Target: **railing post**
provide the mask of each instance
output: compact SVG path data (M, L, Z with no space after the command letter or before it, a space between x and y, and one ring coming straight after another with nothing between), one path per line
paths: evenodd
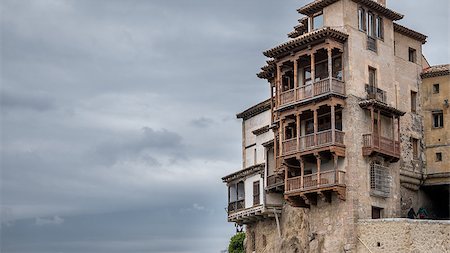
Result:
M329 92L332 92L332 49L330 45L327 49L328 57L328 71L329 73L328 72L329 80Z
M320 173L321 161L319 153L315 153L314 155L316 156L317 164L317 187L321 186L320 185L321 177Z
M297 120L296 124L297 132L297 148L296 150L297 152L301 150L300 147L300 141L301 127L300 122L301 116L300 118L300 114L299 112L296 116L296 122Z
M281 157L283 153L283 140L284 124L284 120L286 119L282 119L280 120L279 137L279 153L280 151L279 156Z
M313 118L314 124L314 146L317 146L318 143L317 142L318 124L318 116L317 109L319 108L315 107L313 112L314 120Z
M339 179L338 164L337 166L338 161L338 157L336 153L333 153L334 166L335 174L335 184L339 184L340 180Z
M333 103L331 106L331 122L332 138L332 143L335 144L335 136L336 138L335 133L335 106Z
M300 186L301 189L303 189L304 185L304 162L303 158L300 158L301 175Z

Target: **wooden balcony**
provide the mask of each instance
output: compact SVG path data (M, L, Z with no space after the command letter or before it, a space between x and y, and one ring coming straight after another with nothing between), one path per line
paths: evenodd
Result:
M305 101L328 94L337 94L343 96L345 95L345 85L343 81L333 78L332 78L330 82L330 78L326 78L319 81L317 81L312 84L310 84L293 89L285 91L280 94L280 103L279 107L291 104Z
M393 162L397 162L400 158L400 142L395 140L380 136L377 134L363 134L363 156L370 156L376 154L380 155L391 160Z
M276 190L282 191L282 186L284 186L284 178L283 178L280 176L275 174L267 177L267 183L266 190L267 190L271 191Z
M231 201L228 205L228 212L229 214L243 209L245 208L245 199L244 199L236 201L232 202Z
M322 171L319 173L314 173L286 179L285 198L292 205L300 207L309 207L310 204L317 204L317 195L327 202L331 202L331 193L336 192L339 199L345 200L345 191L346 187L345 180L345 172L338 170L331 170L327 171Z
M386 103L387 99L387 96L386 91L383 90L373 86L366 84L366 90L368 94L367 97L367 99L374 99L381 102Z
M286 156L299 153L309 153L314 150L328 147L333 146L339 146L344 148L344 138L345 132L338 130L330 130L326 130L315 134L311 134L299 137L298 139L296 138L289 139L282 142L282 156ZM345 151L342 151L342 156L344 155Z

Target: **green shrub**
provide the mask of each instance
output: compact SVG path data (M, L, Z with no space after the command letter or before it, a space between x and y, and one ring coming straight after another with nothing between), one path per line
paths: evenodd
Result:
M245 232L239 232L230 239L230 243L228 248L228 252L231 253L243 253L245 252L244 247Z

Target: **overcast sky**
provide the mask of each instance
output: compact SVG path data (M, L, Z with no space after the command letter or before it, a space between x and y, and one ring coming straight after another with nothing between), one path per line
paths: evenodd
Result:
M219 178L241 167L241 125L234 115L269 96L268 85L255 76L265 60L261 52L285 40L300 16L295 10L307 2L298 0L271 1L267 0L154 0L150 1L62 0L1 0L1 252L81 252L85 253L120 252L174 252L211 253L225 249L235 227L226 222L226 188ZM400 23L430 36L424 50L430 64L449 63L449 0L412 1L408 0L388 0L389 7L407 16Z

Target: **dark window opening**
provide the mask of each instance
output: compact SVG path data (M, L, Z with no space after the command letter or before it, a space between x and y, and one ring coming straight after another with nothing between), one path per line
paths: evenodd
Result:
M417 106L417 92L413 91L411 91L411 112L416 112Z
M383 37L383 20L382 18L378 16L376 19L376 37L380 39L383 39L384 35Z
M285 129L285 140L290 140L288 139L296 138L297 136L296 122L292 122L288 124L287 125Z
M254 183L253 181L253 205L259 205L260 203L260 183L259 181L255 181Z
M371 67L369 67L369 86L372 87L377 87L377 86L376 69Z
M433 84L433 93L435 94L439 93L440 89L439 84Z
M409 60L410 62L414 62L415 64L416 60L416 50L412 48L409 48L408 53L409 51Z
M434 112L433 115L433 128L443 128L444 126L443 112L441 111L437 112Z
M333 58L332 67L332 77L337 79L339 80L343 80L342 65L342 57L340 56Z
M443 153L440 152L436 153L436 160L435 158L436 162L438 162L442 161L442 154Z
M372 206L372 219L378 219L382 218L382 214L383 208L379 208L379 207Z

